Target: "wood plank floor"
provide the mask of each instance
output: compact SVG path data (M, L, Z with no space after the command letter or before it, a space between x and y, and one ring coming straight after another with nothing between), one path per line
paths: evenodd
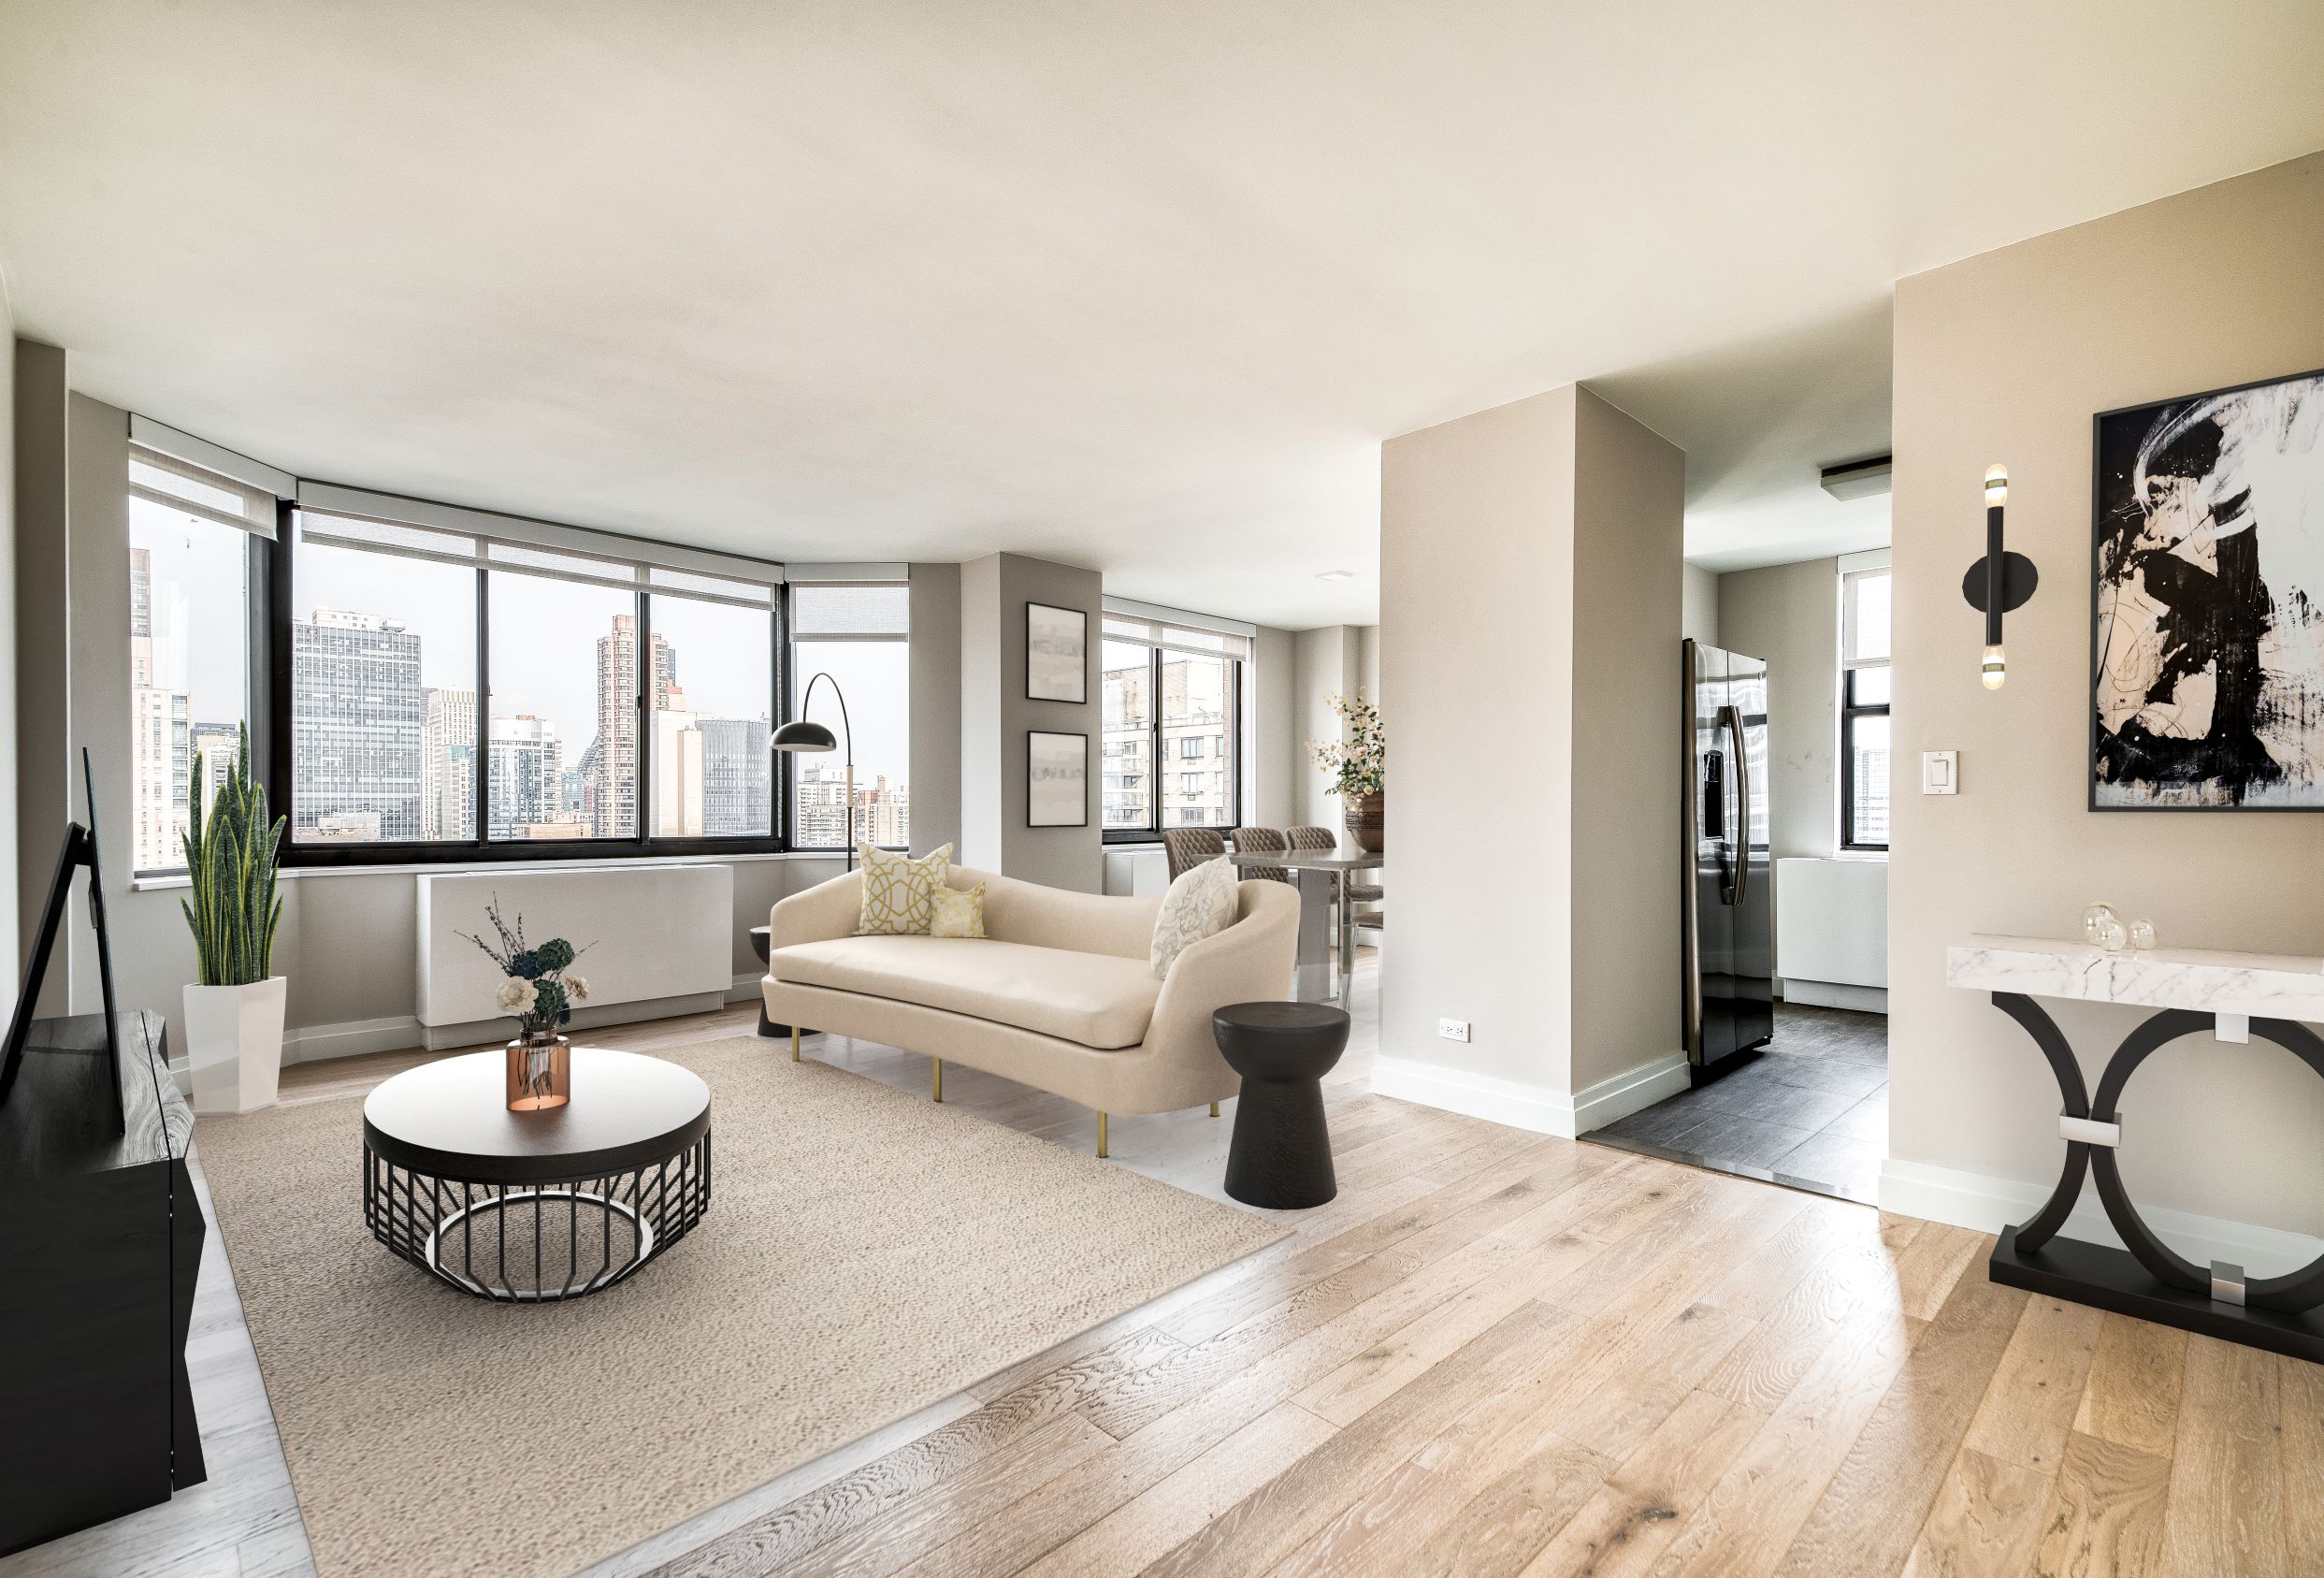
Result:
M1327 1087L1341 1193L1328 1207L1283 1217L1295 1236L588 1570L594 1578L729 1578L757 1573L937 1574L1711 1573L1729 1574L2290 1574L2324 1572L2324 1369L1991 1285L1981 1236L1610 1149L1537 1136L1369 1094L1376 988L1368 955L1359 976L1357 1039ZM0 1573L291 1575L311 1570L224 1261L208 1266L196 1330L196 1389L214 1467L212 1484L172 1503L0 1563ZM1229 1126L1197 1112L1114 1122L1115 1162L1216 1198ZM948 1102L1077 1148L1094 1137L1087 1111L967 1069L947 1069ZM356 1058L285 1071L285 1101L351 1097L426 1053ZM592 1041L645 1050L749 1031L750 1009L593 1033ZM810 1054L912 1091L927 1090L927 1060L868 1045L809 1040Z

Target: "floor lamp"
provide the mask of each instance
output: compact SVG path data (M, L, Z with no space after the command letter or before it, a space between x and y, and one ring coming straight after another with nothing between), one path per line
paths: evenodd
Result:
M853 784L852 732L843 691L828 672L820 672L812 678L800 702L801 717L779 726L771 735L770 746L775 751L804 754L823 754L839 748L841 743L827 727L804 717L816 683L828 681L841 710L845 752L846 870L852 870L856 847L855 801Z

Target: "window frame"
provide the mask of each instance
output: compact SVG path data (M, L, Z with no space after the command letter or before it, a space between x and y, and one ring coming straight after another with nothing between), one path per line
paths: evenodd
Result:
M899 644L905 648L907 675L906 739L908 747L911 719L908 687L911 641L908 582L886 581L814 580L796 583L786 580L777 599L782 607L781 638L787 666L782 673L795 675L799 671L796 649L799 644L859 643ZM904 590L906 598L906 628L902 633L812 633L800 638L790 613L789 601L800 585L820 586L896 586ZM776 752L776 794L785 815L796 815L795 778L801 752ZM791 840L791 828L785 827L785 849L798 854L845 857L851 845L808 845ZM791 718L791 701L787 692L778 691L777 701L787 722ZM884 850L908 852L907 845L874 845ZM842 731L842 746L845 746L847 731ZM804 683L812 686L814 676L810 673Z
M1146 727L1149 786L1148 792L1148 821L1138 827L1103 826L1101 837L1103 845L1149 845L1161 842L1165 799L1164 774L1182 772L1182 757L1164 755L1162 668L1168 648L1161 644L1130 643L1146 646L1148 668L1149 719ZM1224 772L1228 786L1228 818L1219 832L1242 825L1241 717L1244 659L1221 654L1192 651L1177 653L1183 659L1215 659L1225 665L1223 737L1230 743ZM1101 785L1099 820L1104 822L1104 794ZM1207 754L1196 759L1206 762L1212 760ZM1108 638L1121 643L1122 636Z
M670 837L653 836L654 728L650 712L649 655L652 649L654 591L644 583L635 587L641 681L636 698L638 795L635 832L629 837L541 840L494 839L490 836L490 656L489 578L496 568L482 559L473 566L476 644L475 829L473 838L457 840L299 843L286 830L278 849L281 867L318 869L436 865L456 868L501 864L787 853L787 774L779 761L770 773L770 832L764 834ZM291 612L296 583L296 501L279 502L274 541L253 540L267 559L263 644L253 641L253 660L264 660L269 677L265 702L252 702L254 766L268 788L271 809L296 825ZM769 605L770 732L789 718L784 682L789 652L786 586L774 583ZM502 565L500 573L528 574L516 565ZM674 588L660 594L679 601L690 601ZM253 597L253 630L259 629L258 601Z
M1866 717L1890 718L1891 703L1856 701L1856 675L1874 670L1892 673L1892 657L1861 659L1852 655L1856 615L1855 583L1874 576L1887 580L1893 599L1893 572L1885 562L1841 570L1839 717L1837 775L1840 780L1839 848L1845 853L1887 855L1891 847L1888 841L1871 842L1856 838L1855 771L1856 724ZM1896 781L1893 729L1890 748L1890 800L1892 819ZM1893 656L1893 625L1889 649Z

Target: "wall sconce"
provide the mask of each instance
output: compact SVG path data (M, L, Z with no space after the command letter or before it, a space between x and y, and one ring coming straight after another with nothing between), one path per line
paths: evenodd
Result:
M1985 474L1986 525L1986 554L1965 573L1962 588L1966 601L1985 615L1985 644L1981 671L1983 684L1986 689L1999 689L2004 683L2006 669L2002 637L2002 615L2025 605L2038 587L2038 572L2030 559L2004 549L2004 515L2008 480L2005 467L1996 463Z

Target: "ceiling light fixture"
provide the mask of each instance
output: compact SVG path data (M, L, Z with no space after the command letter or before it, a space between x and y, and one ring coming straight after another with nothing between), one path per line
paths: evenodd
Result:
M1844 500L1889 493L1891 489L1892 457L1886 454L1864 459L1821 468L1819 474L1820 486L1836 499Z
M1317 573L1316 578L1326 583L1336 583L1350 580L1354 575L1354 572L1344 570L1332 570Z

